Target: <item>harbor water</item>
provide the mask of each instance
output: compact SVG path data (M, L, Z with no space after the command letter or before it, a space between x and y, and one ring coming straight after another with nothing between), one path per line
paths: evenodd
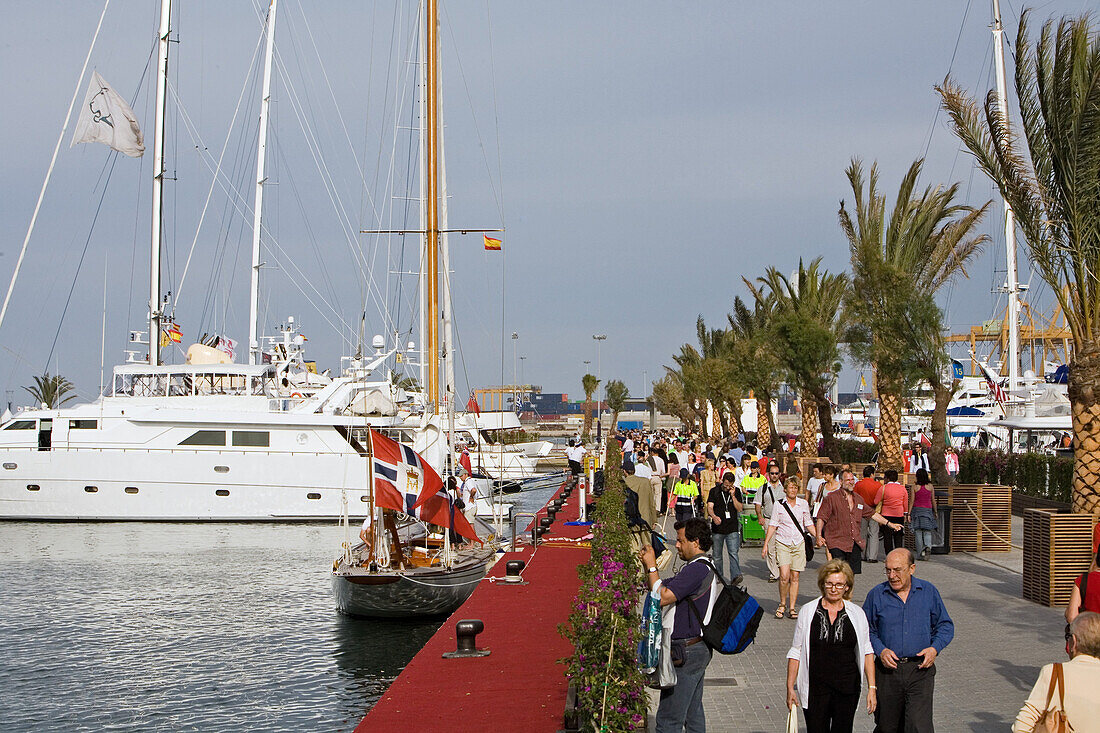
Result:
M343 542L344 530L336 524L2 523L0 530L0 727L1 731L122 731L177 730L228 731L351 730L438 627L442 621L387 621L347 618L335 612L329 580L332 561ZM556 485L514 495L518 511L541 507Z

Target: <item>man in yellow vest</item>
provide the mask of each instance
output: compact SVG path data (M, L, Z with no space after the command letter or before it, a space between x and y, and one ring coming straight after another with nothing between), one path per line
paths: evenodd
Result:
M675 502L675 515L677 522L685 521L690 518L698 515L695 505L700 496L699 487L691 477L687 468L681 468L679 478L674 485L672 492Z

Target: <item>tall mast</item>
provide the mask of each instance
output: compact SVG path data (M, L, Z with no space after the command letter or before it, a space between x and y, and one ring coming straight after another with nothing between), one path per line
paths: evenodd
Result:
M418 380L422 391L426 384L426 368L427 360L426 343L428 311L427 306L427 281L426 264L427 242L427 131L427 64L426 55L427 35L426 10L422 1L419 8L420 14L420 38L418 58L418 74L420 89L418 102L419 108L419 205L420 254L418 292L420 321L417 344L419 355L419 367Z
M438 32L437 22L438 0L427 0L426 34L427 82L427 176L426 206L427 210L426 272L425 283L427 287L427 351L426 355L428 378L427 400L431 410L438 414L439 400L439 332L438 244L439 236L438 213L438 49Z
M162 0L159 34L153 161L150 286L149 313L149 363L153 366L160 365L161 283L161 266L160 259L163 201L165 119L170 27L171 0Z
M263 194L266 178L266 146L270 100L270 92L277 0L270 0L266 26L266 44L259 126L256 184L254 207L250 297L249 345L249 364L257 364L260 348L258 330L258 319L259 280L262 222Z
M1017 389L1019 381L1019 320L1020 308L1017 266L1016 226L1014 213L1008 201L1002 197L1004 214L1007 273L1005 287L1008 297L1007 315L1009 331L1008 338L1008 383L1009 391ZM994 53L999 111L1006 129L1008 128L1008 111L1003 36L999 0L993 0L993 16Z

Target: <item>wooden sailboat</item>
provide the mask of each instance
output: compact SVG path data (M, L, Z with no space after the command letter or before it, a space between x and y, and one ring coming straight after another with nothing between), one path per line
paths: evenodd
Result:
M377 617L433 616L451 613L468 598L496 556L495 538L487 525L474 521L479 530L466 523L432 467L406 445L394 456L396 443L368 428L366 445L358 447L365 462L368 487L368 517L359 543L353 545L346 535L343 552L333 563L332 586L338 610L351 615ZM422 44L425 54L422 77L423 86L422 147L426 164L422 168L424 265L421 286L423 344L425 352L427 410L446 427L451 466L458 464L454 456L454 385L450 374L441 389L440 374L440 263L439 181L440 137L438 79L438 0L427 0ZM444 329L449 341L450 317L445 315ZM461 535L470 541L457 545L452 541ZM441 403L446 405L446 415L440 415ZM449 300L444 277L444 300ZM343 522L348 529L346 509Z

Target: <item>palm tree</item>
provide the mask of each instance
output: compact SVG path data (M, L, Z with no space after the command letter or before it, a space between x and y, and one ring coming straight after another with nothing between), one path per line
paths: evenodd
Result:
M589 440L593 419L591 398L595 393L601 381L596 376L586 373L582 378L582 388L585 394L584 415L584 425L582 435L582 439L587 442Z
M1015 84L1027 150L1026 155L1000 111L996 92L988 92L983 108L949 78L938 89L957 134L1015 211L1030 257L1058 300L1074 339L1074 351L1069 370L1068 390L1076 445L1072 505L1076 512L1100 513L1100 278L1100 153L1100 41L1086 16L1046 21L1034 48L1028 36L1028 12L1021 14L1015 54Z
M971 233L990 205L989 201L978 209L953 203L959 185L926 187L918 197L914 191L924 160L914 160L903 178L888 222L886 215L886 196L879 194L877 165L873 164L865 183L862 163L855 158L845 171L854 195L854 211L850 213L842 200L838 214L841 227L849 241L853 282L847 305L853 322L846 339L852 354L873 364L881 413L879 429L881 438L882 467L902 470L900 401L919 378L928 381L935 395L932 466L938 482L945 482L946 412L957 385L947 374L949 365L942 336L942 314L933 299L941 287L964 269L988 237Z
M679 371L666 367L667 372L663 378L653 383L652 388L653 399L657 409L666 414L677 417L689 431L693 431L697 420L697 416L685 393L683 382Z
M390 372L390 379L391 385L396 389L403 389L407 391L419 391L420 388L418 380L416 377L409 375L401 375L396 372Z
M777 394L782 380L782 369L770 339L770 320L774 307L771 301L763 303L757 300L751 310L740 296L735 296L732 313L727 316L730 326L730 358L744 387L752 391L757 406L757 445L779 448L779 435L774 425L770 407L773 396Z
M708 434L706 403L707 399L702 372L703 368L703 358L691 344L683 344L680 353L672 357L677 366L676 370L666 366L667 372L677 380L682 390L684 397L694 416L693 423L700 425L700 434Z
M51 409L62 405L75 397L67 393L73 390L73 385L68 379L60 375L51 375L47 372L40 376L33 377L35 385L23 388L34 397L37 403Z
M629 395L628 387L620 380L609 380L606 386L606 396L608 407L611 412L612 417L610 430L615 430L617 426L618 415L624 409L626 400Z
M819 256L807 267L800 259L798 272L792 282L771 265L755 285L746 281L758 303L767 304L770 298L774 311L771 319L774 348L794 384L800 391L803 418L801 441L803 455L813 455L817 448L817 430L819 421L827 455L837 456L837 448L832 426L832 407L828 394L839 359L839 339L845 323L841 307L847 295L849 280L846 274L832 274L822 268Z

